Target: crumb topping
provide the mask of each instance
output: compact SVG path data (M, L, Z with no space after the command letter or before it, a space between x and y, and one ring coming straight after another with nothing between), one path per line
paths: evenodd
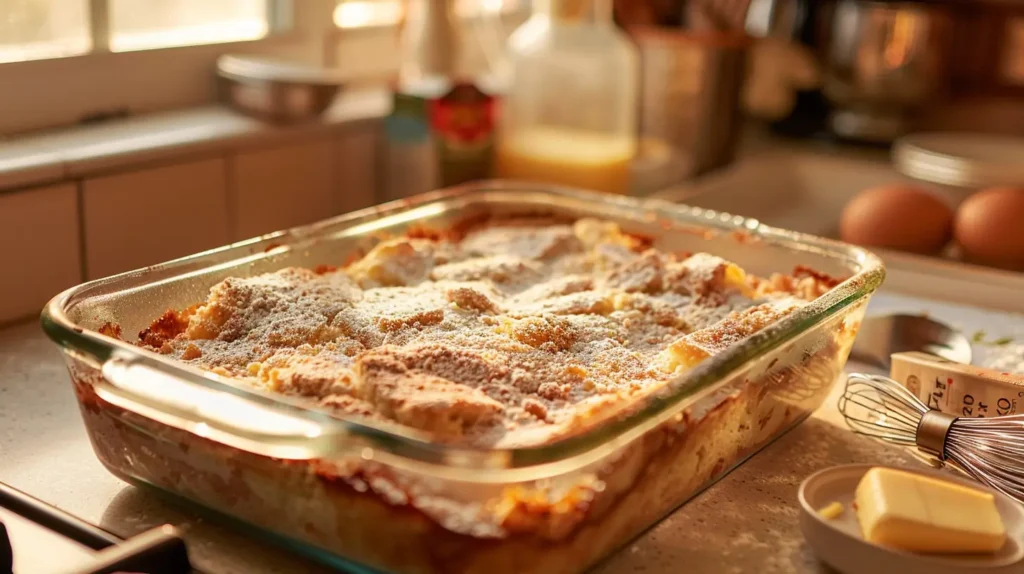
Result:
M381 425L401 425L427 432L437 441L480 446L521 446L542 444L573 433L590 417L627 404L660 388L684 370L746 338L832 287L835 280L807 269L763 279L746 275L738 266L710 254L679 255L660 251L620 230L614 223L585 219L569 224L535 220L492 222L455 237L409 236L386 240L346 268L288 269L251 277L226 279L212 288L206 302L182 312L169 311L140 335L140 344L260 388L304 398L326 409Z

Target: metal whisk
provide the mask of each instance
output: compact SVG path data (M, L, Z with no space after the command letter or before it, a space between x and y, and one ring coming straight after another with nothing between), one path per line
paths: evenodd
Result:
M838 406L849 427L856 433L881 439L894 444L917 447L943 461L951 462L975 479L1024 504L1024 414L986 418L962 418L931 409L898 382L882 375L850 374Z

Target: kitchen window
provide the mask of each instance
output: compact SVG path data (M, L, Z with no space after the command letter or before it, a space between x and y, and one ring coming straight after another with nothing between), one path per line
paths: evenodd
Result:
M209 104L217 97L212 72L217 57L226 52L239 52L334 64L350 71L354 78L386 76L395 64L393 26L401 20L403 0L0 0L0 87L0 139L42 129L63 127L91 120ZM524 15L528 0L458 0L459 15L469 18Z
M255 40L265 37L280 22L275 22L275 2L270 0L148 0L142 3L138 0L107 0L109 31L109 49L113 52L240 41Z
M75 124L92 119L203 105L214 101L216 93L212 70L217 57L227 51L324 61L327 42L333 39L334 27L331 21L336 0L0 0L0 87L0 137Z
M333 20L340 29L348 29L379 26L388 26L397 24L401 20L403 0L340 0L334 11ZM529 0L457 0L456 8L459 15L466 18L473 18L492 14L511 13L525 9Z
M75 56L104 51L118 52L255 40L263 38L274 28L280 28L282 23L277 21L285 3L275 0L4 0L4 13L0 15L0 63L4 63Z
M65 0L5 0L5 6L0 14L0 63L70 56L87 53L90 49L88 1L82 0L70 2Z

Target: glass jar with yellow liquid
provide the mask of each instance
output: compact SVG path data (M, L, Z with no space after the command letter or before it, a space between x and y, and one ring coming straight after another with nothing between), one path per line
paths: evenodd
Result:
M629 193L631 164L637 149L637 121L639 57L631 40L615 26L612 16L612 0L534 0L534 14L509 38L509 60L511 76L503 104L496 159L498 176L504 178L556 184L622 194Z

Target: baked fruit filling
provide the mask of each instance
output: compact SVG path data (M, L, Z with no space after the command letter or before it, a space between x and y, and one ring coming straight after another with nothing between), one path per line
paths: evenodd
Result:
M749 275L733 263L706 253L683 254L661 251L610 222L584 219L570 223L534 218L487 222L451 235L413 234L383 241L364 256L342 269L288 269L252 277L226 279L212 288L207 301L184 311L170 311L140 335L140 344L252 386L299 397L344 416L363 419L377 425L412 427L441 442L484 447L512 447L545 444L579 431L591 421L659 389L689 369L769 325L831 288L837 281L805 269L764 278Z

